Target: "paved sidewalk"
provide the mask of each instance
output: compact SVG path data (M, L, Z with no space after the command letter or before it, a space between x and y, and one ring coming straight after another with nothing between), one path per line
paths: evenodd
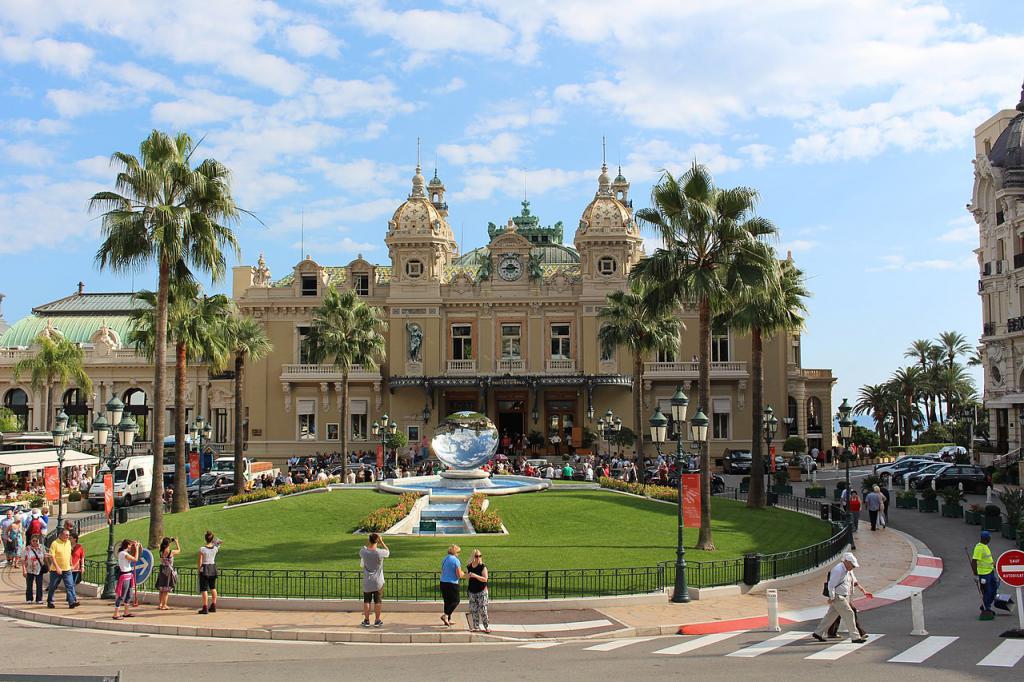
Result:
M362 628L361 613L330 611L223 609L214 614L200 615L192 608L177 607L161 612L153 605L142 604L128 620L112 621L112 603L83 596L81 607L72 611L58 597L56 610L24 602L24 582L19 570L5 568L0 571L0 614L57 625L155 634L285 640L396 643L459 643L531 638L629 637L690 632L754 628L765 619L768 611L762 585L750 594L715 597L683 604L662 603L588 608L568 608L565 603L551 601L551 609L538 611L492 610L492 635L469 633L464 599L450 629L440 623L440 604L435 612L391 612L385 603L382 628ZM874 593L893 587L913 571L918 551L910 537L891 529L873 533L863 526L857 535L858 579ZM782 613L808 612L822 606L821 589L825 568L786 580L778 588Z

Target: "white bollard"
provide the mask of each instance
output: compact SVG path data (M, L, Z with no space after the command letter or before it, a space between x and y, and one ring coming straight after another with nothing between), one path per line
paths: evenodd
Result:
M909 492L910 488L910 482L909 477L905 475L904 477L905 483L905 491Z
M911 596L912 617L913 627L911 635L916 636L927 636L928 632L925 629L923 599L923 591L915 591Z
M960 481L958 484L958 490L962 496L964 490L962 481L961 483Z
M936 491L936 480L933 478L932 477L931 484L931 489L934 491Z
M779 623L778 604L778 589L767 589L766 593L768 608L768 623L767 630L773 632L780 632L781 630Z
M986 491L986 505L991 504L992 504L992 494L993 490L992 486L987 486Z

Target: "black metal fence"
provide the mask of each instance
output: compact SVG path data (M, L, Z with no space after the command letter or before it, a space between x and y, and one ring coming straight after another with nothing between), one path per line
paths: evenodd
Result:
M655 566L620 568L502 571L491 571L489 583L490 599L495 600L544 599L637 595L662 592L674 584L674 562L665 562ZM362 571L277 570L220 568L217 585L219 595L238 597L308 599L359 599L362 595ZM817 567L835 558L849 542L849 529L833 522L833 533L828 539L800 549L757 556L760 580L767 580L797 574ZM441 599L438 573L429 571L387 572L385 594L387 600L436 601ZM687 561L687 582L690 587L711 587L733 585L745 580L745 563L751 559L741 557L726 561ZM780 495L780 506L811 515L820 510L821 500ZM196 593L198 589L197 569L179 566L177 592ZM105 563L87 559L85 577L88 582L103 583ZM722 495L738 498L739 492L728 488ZM93 517L87 517L88 525L97 523ZM99 519L105 527L105 517L100 513Z

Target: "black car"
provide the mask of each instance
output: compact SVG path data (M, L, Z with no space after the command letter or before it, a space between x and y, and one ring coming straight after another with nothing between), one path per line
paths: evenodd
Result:
M200 506L213 503L222 502L234 494L234 475L230 473L218 473L208 472L197 481L189 485L187 489L190 504L194 506Z
M936 473L923 474L914 479L914 485L919 489L931 487L933 480L935 484L935 490L941 490L947 487L956 487L962 482L964 492L984 493L991 482L991 478L982 467L974 465L950 465Z
M752 456L749 450L732 450L726 453L723 463L723 469L724 473L733 474L748 474L751 472Z

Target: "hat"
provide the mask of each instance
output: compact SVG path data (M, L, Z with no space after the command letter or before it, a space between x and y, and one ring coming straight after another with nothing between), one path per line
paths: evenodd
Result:
M987 530L982 530L980 536L981 540L989 540L991 537L991 533Z
M843 555L842 560L849 563L853 564L854 568L859 567L859 563L853 553L848 552Z

